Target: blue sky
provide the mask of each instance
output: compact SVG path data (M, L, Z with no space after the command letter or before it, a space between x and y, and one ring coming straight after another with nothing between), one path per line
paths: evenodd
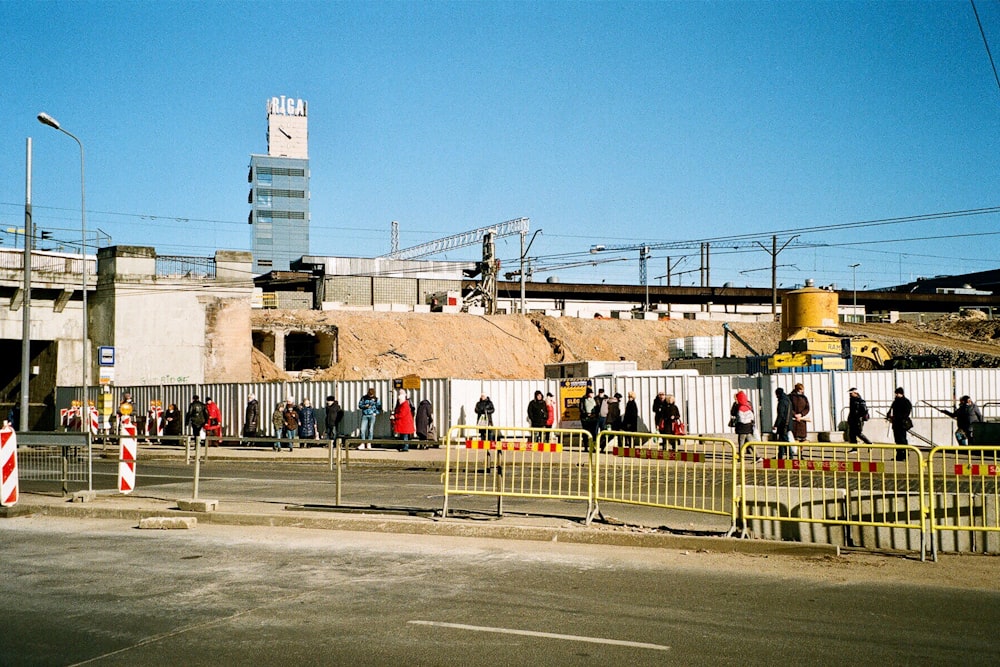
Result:
M70 243L79 237L79 154L75 142L34 120L46 110L85 144L88 227L103 230L117 244L154 246L159 254L210 255L217 248L250 249L247 170L250 154L266 152L266 99L284 94L309 101L313 255L371 256L389 251L391 220L399 220L401 248L525 215L542 231L530 249L540 280L638 283L637 252L589 254L591 245L691 242L690 249L654 250L649 264L650 283L662 283L668 255L681 273L672 283L698 284L699 241L712 239L711 282L768 287L770 256L761 250L728 251L722 239L794 241L779 256L778 282L789 287L809 278L850 288L857 262L857 288L885 286L923 276L998 268L1000 212L817 231L858 222L1000 207L1000 93L970 2L945 2L143 2L1 2L0 24L7 26L0 97L8 114L0 128L0 240L12 245L8 227L23 226L26 136L34 139L33 202L35 224ZM979 0L976 5L993 55L1000 60L1000 4ZM515 266L520 244L514 236L498 244L505 271ZM447 259L474 259L481 249L475 246L448 254ZM546 272L543 268L596 260L601 264Z

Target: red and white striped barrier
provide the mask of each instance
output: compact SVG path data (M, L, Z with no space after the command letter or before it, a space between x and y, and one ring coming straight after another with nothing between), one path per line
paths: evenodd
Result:
M162 419L163 410L158 406L152 408L147 412L146 427L146 431L145 435L150 436L163 436Z
M92 435L96 435L99 433L100 421L100 416L98 411L95 406L89 406L90 422L90 429Z
M0 429L0 471L0 506L12 506L17 502L18 498L17 440L15 431L11 427Z
M123 415L121 419L118 485L119 491L124 494L130 493L135 488L137 446L136 439L136 427L129 415Z

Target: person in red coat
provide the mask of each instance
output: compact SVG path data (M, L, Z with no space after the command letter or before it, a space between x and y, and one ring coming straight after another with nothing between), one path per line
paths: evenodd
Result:
M219 406L210 397L206 399L206 409L208 420L204 427L206 437L206 441L209 445L213 444L211 440L216 439L214 444L218 445L221 441L222 424L221 423L221 412Z
M396 434L401 436L404 443L399 451L409 451L409 446L408 441L415 432L415 423L414 419L415 411L413 406L409 399L405 390L400 390L397 395L397 402L394 408L392 416L392 421L393 429Z

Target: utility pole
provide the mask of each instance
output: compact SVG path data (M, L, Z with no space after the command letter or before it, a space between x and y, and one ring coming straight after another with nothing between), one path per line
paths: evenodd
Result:
M22 307L22 349L20 415L18 430L23 431L29 430L30 390L30 332L31 276L33 227L31 198L32 194L32 139L28 136L26 146L26 184L23 267L24 271L24 281Z
M770 250L759 242L753 242L759 247L771 255L771 274L772 296L772 316L776 315L777 307L777 255L788 246L799 235L791 236L779 249L777 246L777 238L775 234L772 238L772 246Z

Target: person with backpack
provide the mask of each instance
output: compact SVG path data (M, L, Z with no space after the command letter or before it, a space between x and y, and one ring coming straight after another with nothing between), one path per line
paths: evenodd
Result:
M208 415L205 404L199 400L199 395L194 395L187 411L186 416L186 423L190 426L192 434L196 439L200 439L204 437L204 428L208 420Z
M856 445L859 439L866 444L871 444L871 442L863 433L864 422L869 420L870 415L865 400L861 397L857 389L853 387L849 389L849 409L847 417L848 433L848 442ZM849 453L858 451L856 447L853 447L848 450Z
M983 422L983 415L980 409L968 395L963 395L953 411L944 410L940 411L956 419L956 439L959 445L965 446L974 444L975 434L975 424Z
M755 430L756 423L754 409L745 392L741 390L736 393L734 402L731 408L731 418L729 423L737 435L737 447L740 452L747 441L751 441ZM753 457L753 448L748 446L746 453L748 457Z

